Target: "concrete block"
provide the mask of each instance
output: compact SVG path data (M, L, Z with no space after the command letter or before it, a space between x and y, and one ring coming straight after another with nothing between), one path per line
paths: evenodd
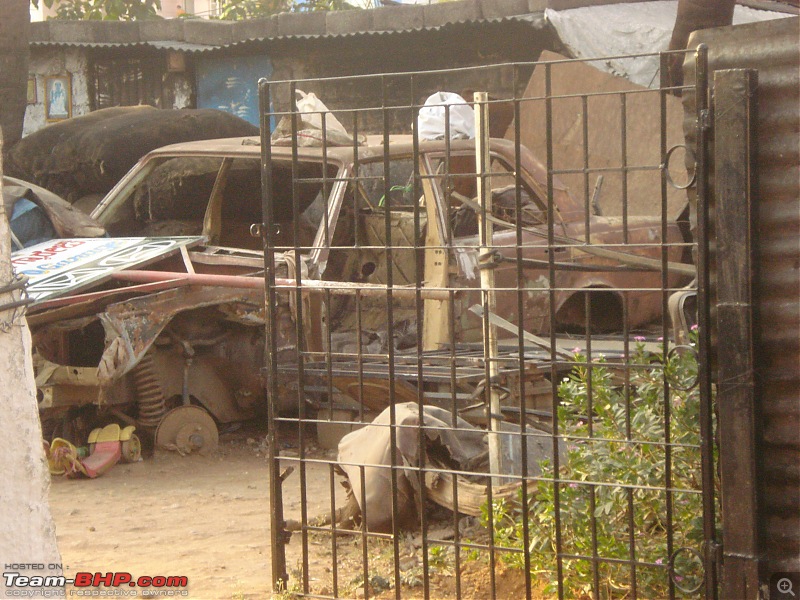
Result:
M529 13L528 4L528 0L482 0L481 5L484 19L499 18Z
M184 25L184 34L186 43L191 43L211 45L225 45L230 44L233 40L233 22L211 21L199 19L186 19Z
M273 38L278 36L278 21L277 16L269 18L244 20L235 22L233 26L233 37L236 42L252 39Z
M140 41L138 22L130 21L92 21L94 33L94 41L99 42L128 43L135 43Z
M424 7L421 5L408 5L404 6L394 6L378 8L373 10L373 30L378 31L390 31L416 29L420 29L424 27Z
M373 26L373 10L348 10L344 11L331 11L326 13L326 31L328 35L336 35L365 32L372 30Z
M159 19L157 20L146 20L138 22L140 41L184 41L184 25L187 19Z
M32 22L30 25L30 34L29 42L45 42L50 41L50 32L49 25L50 21L41 21L39 22Z
M475 21L480 20L482 16L481 8L478 0L462 0L464 1L443 2L424 6L424 23L425 27L436 27L449 23Z
M57 42L68 42L89 43L94 42L94 22L90 21L63 21L49 20L50 41Z
M326 31L326 15L325 11L319 11L308 13L281 13L277 15L278 25L278 36L284 36L317 35L324 35Z

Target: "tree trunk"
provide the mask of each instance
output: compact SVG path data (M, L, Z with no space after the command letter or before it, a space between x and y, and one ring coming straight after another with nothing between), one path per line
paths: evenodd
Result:
M9 148L21 138L27 101L27 83L28 73L30 17L29 0L0 0L0 53L0 124L5 148Z
M60 554L56 545L55 526L51 515L48 495L50 480L42 442L42 432L39 418L32 360L31 336L22 309L6 306L20 299L20 291L0 291L0 397L0 470L3 480L0 496L0 523L3 531L0 537L0 563L5 573L17 573L23 577L57 575L62 573ZM9 227L5 212L4 203L0 202L0 286L7 286L13 279L11 265ZM0 582L0 596L4 597L13 595L14 588L5 577ZM63 585L39 587L45 597L44 589L52 598L63 593ZM0 192L2 192L2 162L0 158Z

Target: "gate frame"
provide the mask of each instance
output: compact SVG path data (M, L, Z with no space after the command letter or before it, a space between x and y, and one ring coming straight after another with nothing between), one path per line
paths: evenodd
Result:
M717 540L715 513L714 412L712 391L712 339L711 292L709 270L709 206L713 203L708 173L709 167L719 156L711 156L712 123L709 97L707 48L702 45L695 52L696 67L697 121L696 170L698 254L698 318L700 330L698 337L698 384L700 388L700 436L704 531L703 557L705 598L718 599L718 571L722 546ZM261 78L259 86L262 140L262 221L260 229L264 249L266 294L265 307L267 314L265 329L267 343L262 377L269 397L278 397L277 366L271 355L277 354L276 339L270 308L275 306L277 297L274 261L275 231L268 224L274 221L271 201L272 173L268 165L271 160L269 137L271 118L270 81ZM286 531L283 513L282 483L293 469L289 468L281 473L277 449L277 416L271 399L268 403L268 454L270 481L270 524L272 579L275 591L285 591L288 580L285 550L290 534ZM552 140L548 139L547 162L548 191L552 191ZM546 105L552 101L550 90L550 63L545 63L547 75ZM392 468L393 490L392 505L396 504L396 468ZM394 564L396 580L399 572L397 542L395 538ZM391 374L393 348L389 345L390 391L394 380ZM297 111L291 109L293 132L297 129ZM548 229L548 244L554 245L552 224ZM553 202L549 197L548 210L552 221ZM561 572L561 554L557 553L558 572ZM661 64L665 66L667 53L661 53ZM671 564L679 551L684 549L677 549L670 558ZM661 164L662 173L666 173L669 165ZM519 153L519 134L516 138L517 158ZM300 286L289 292L300 295ZM550 331L551 342L555 340L555 331ZM559 574L559 596L563 595ZM745 154L749 153L749 145L745 144ZM492 567L491 574L494 589L494 571ZM385 124L383 136L389 135ZM530 594L530 580L525 590ZM662 86L661 95L669 92ZM429 594L425 578L425 595ZM558 451L553 458L558 463ZM289 83L294 91L295 81ZM675 592L671 582L671 596ZM519 116L518 105L514 115ZM550 134L550 125L548 121L548 138ZM300 335L297 343L302 344Z

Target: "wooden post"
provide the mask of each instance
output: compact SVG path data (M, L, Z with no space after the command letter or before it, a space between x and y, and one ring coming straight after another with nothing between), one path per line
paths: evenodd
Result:
M718 388L719 432L723 541L722 598L756 599L760 597L757 482L758 478L757 437L756 429L758 407L756 402L753 322L755 261L753 178L753 148L754 96L757 85L757 74L754 70L717 70L714 78L715 192L717 287L717 330L724 339L718 346Z
M493 486L505 483L505 478L498 476L504 473L502 436L500 435L502 419L500 405L500 394L491 383L497 377L499 370L497 362L498 349L496 327L489 319L496 311L495 283L494 272L492 268L482 268L480 272L484 318L484 359L489 362L487 371L490 381L486 381L486 392L489 396L490 424L489 444L490 472L495 475L492 479ZM483 217L492 215L491 179L487 175L490 171L488 96L487 92L474 92L476 142L475 143L478 202L481 208L477 216L479 231L479 244L478 249L479 263L491 263L490 253L493 249L493 225L491 220Z

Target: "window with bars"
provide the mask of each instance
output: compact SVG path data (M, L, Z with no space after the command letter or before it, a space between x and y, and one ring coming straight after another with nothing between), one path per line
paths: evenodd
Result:
M158 56L133 58L121 57L95 61L92 68L93 98L93 110L118 106L133 106L143 104L162 107L162 76L164 69L163 60Z

